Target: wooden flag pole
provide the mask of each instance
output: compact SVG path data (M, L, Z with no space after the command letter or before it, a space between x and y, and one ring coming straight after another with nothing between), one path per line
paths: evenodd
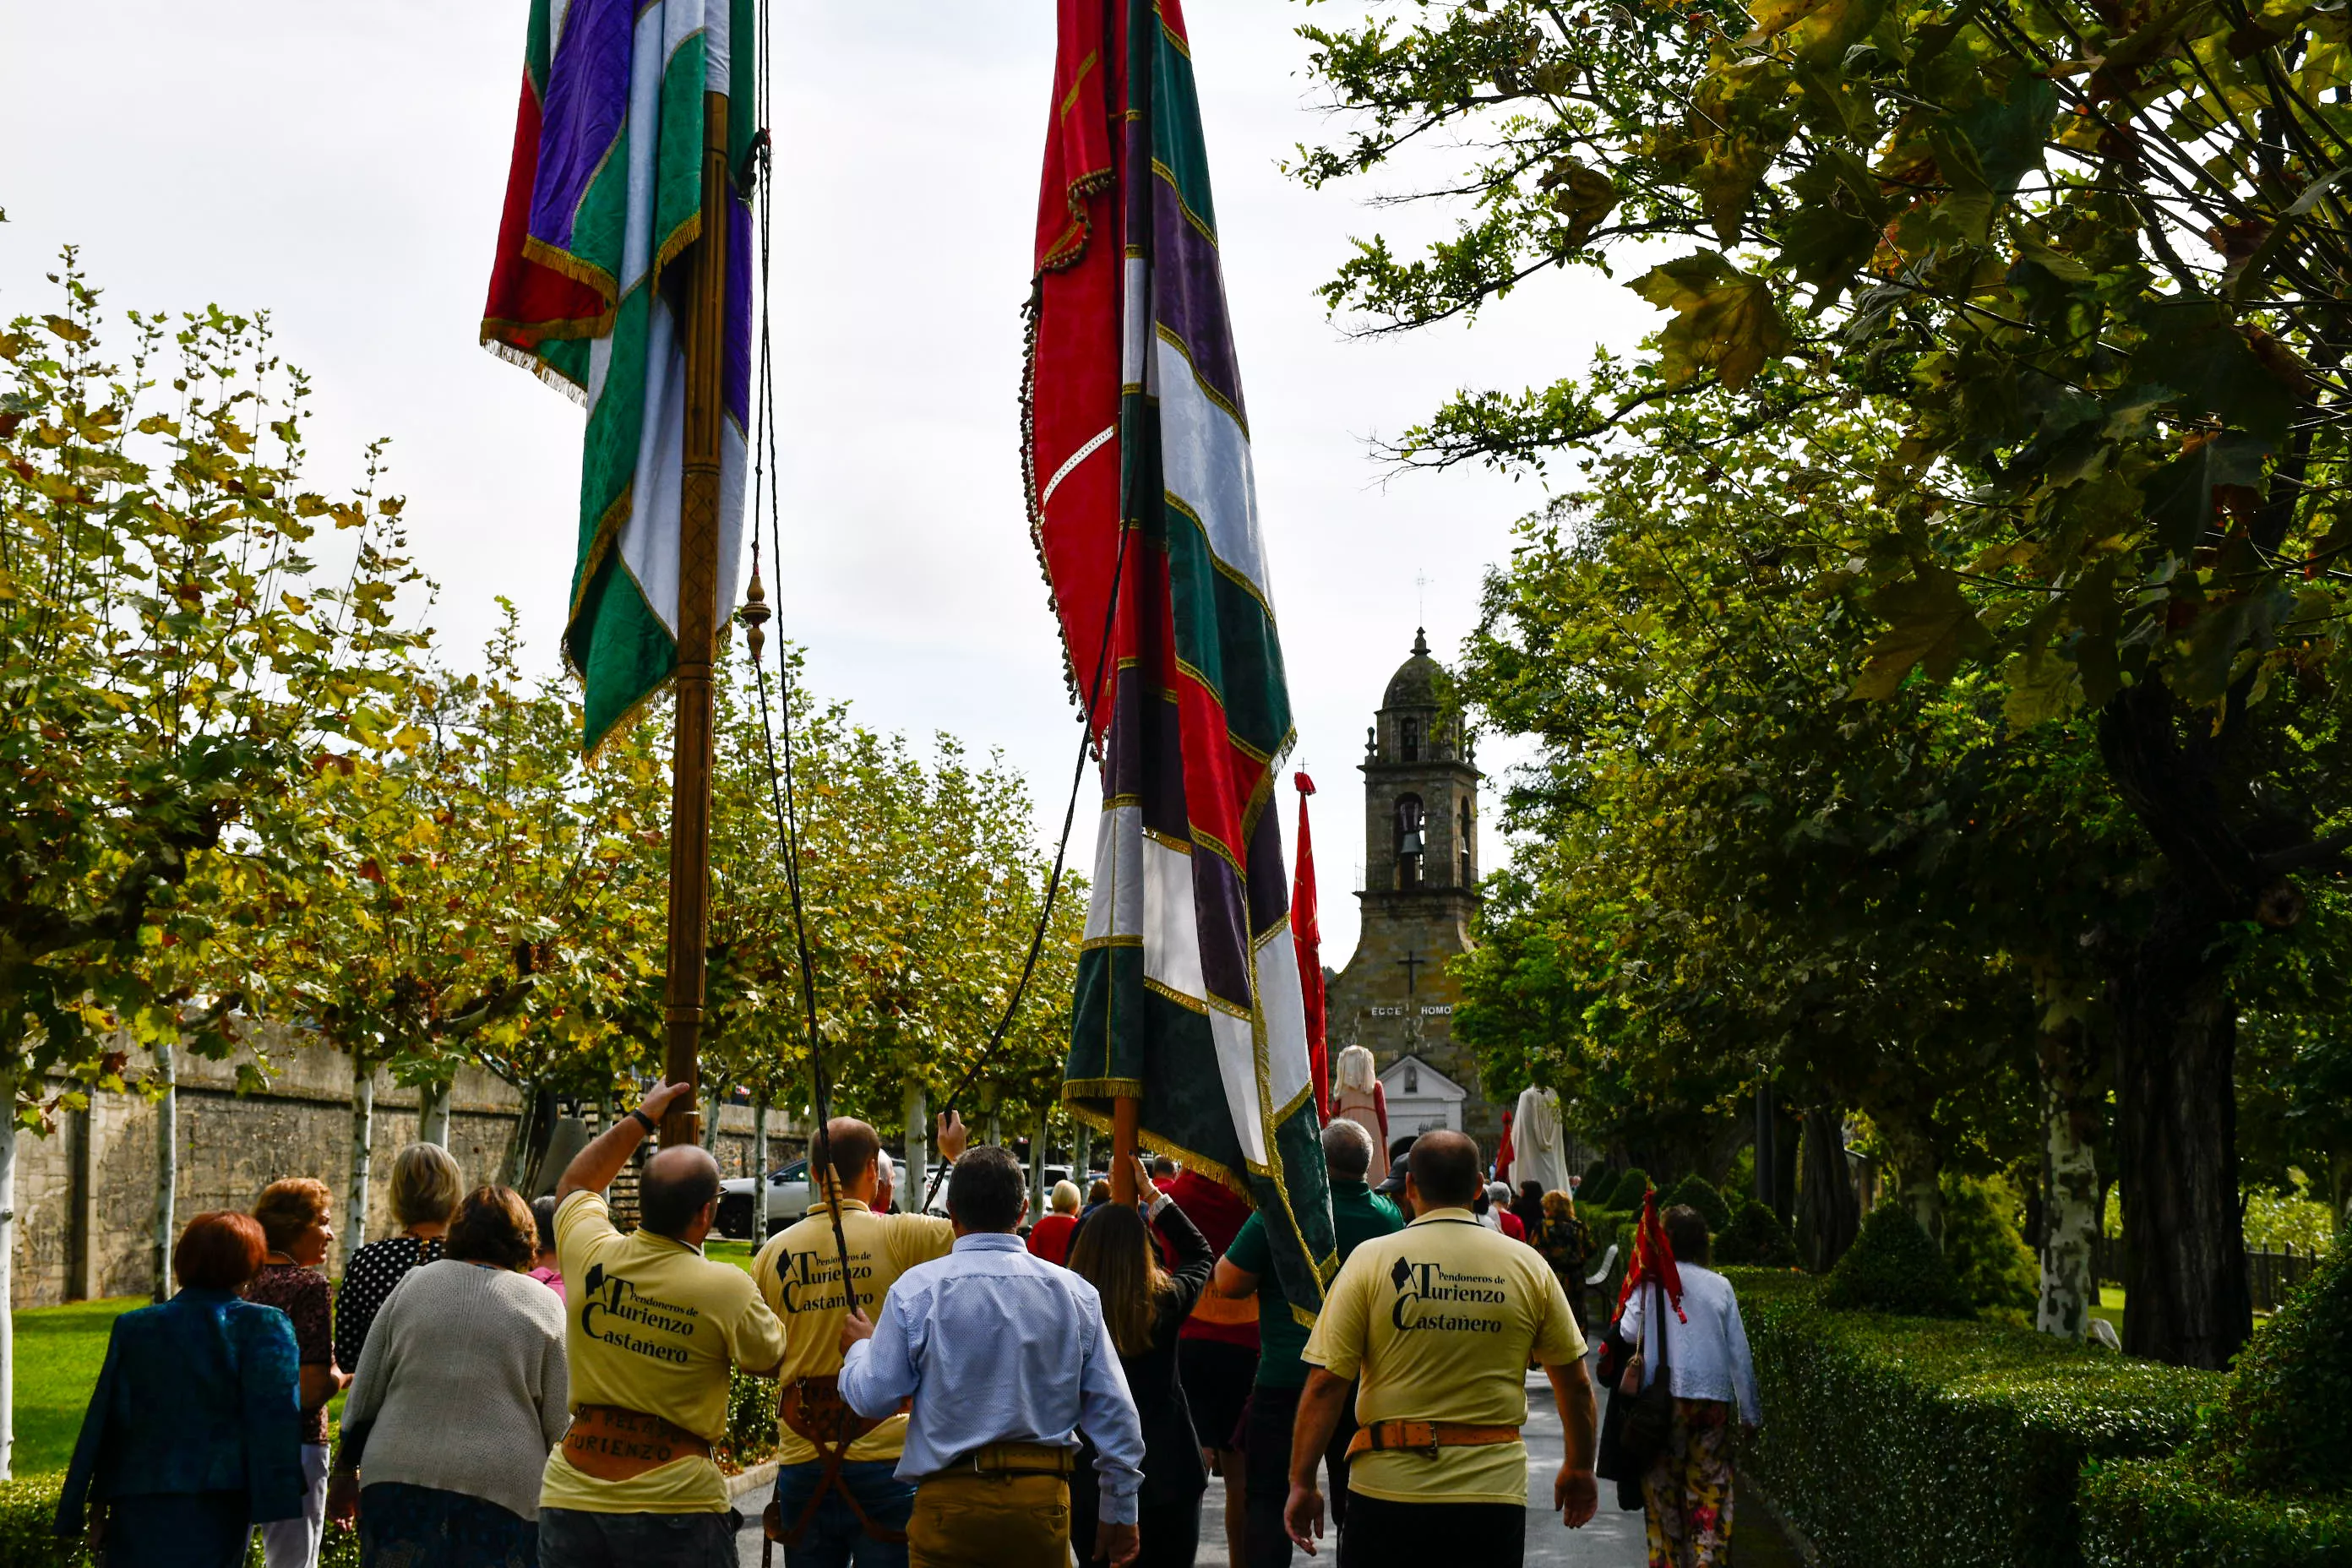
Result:
M1139 1196L1134 1175L1134 1161L1139 1144L1139 1099L1130 1096L1118 1096L1113 1100L1113 1151L1109 1175L1114 1203L1133 1204Z
M706 92L699 236L694 258L684 344L686 398L684 424L667 943L666 1079L692 1084L695 1091L676 1099L662 1123L664 1147L700 1141L698 1045L704 1005L714 741L713 664L717 626L725 315L729 220L727 188L729 100L724 93Z

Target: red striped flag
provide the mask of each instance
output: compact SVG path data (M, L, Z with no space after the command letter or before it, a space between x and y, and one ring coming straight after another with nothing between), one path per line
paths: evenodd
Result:
M1138 1100L1142 1141L1245 1195L1264 1215L1278 1275L1295 1310L1309 1312L1337 1266L1276 789L1293 731L1193 74L1194 61L1178 0L1064 0L1037 234L1023 435L1034 539L1050 583L1072 680L1100 744L1103 799L1064 1093L1075 1115L1108 1126L1117 1099Z

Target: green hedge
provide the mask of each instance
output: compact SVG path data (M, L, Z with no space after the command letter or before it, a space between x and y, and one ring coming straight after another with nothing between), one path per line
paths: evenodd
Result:
M55 1474L0 1482L0 1568L89 1568L89 1558L80 1540L60 1540L52 1533L62 1477ZM727 1436L719 1454L746 1468L772 1455L777 1439L776 1383L733 1373ZM358 1568L360 1559L357 1531L348 1533L329 1525L319 1568ZM248 1556L248 1568L258 1568L261 1561L257 1537Z
M0 1568L89 1568L90 1560L82 1539L62 1540L52 1533L62 1476L54 1474L0 1482ZM343 1531L330 1523L320 1557L320 1568L359 1568L361 1559L357 1531ZM249 1544L247 1568L260 1568L263 1561L257 1532Z
M2080 1493L2082 1558L2090 1568L2316 1568L2352 1562L2352 1500L2240 1496L2216 1490L2189 1459L2178 1458L2095 1464L2084 1474Z
M2076 1489L2085 1462L2168 1456L2189 1436L2200 1405L2219 1395L2222 1376L2145 1363L2006 1326L1825 1310L1818 1282L1798 1274L1733 1269L1759 1377L1766 1426L1743 1449L1742 1463L1836 1568L2074 1568L2083 1562Z
M1659 1207L1662 1216L1668 1208L1679 1205L1692 1207L1702 1216L1711 1234L1720 1234L1731 1225L1732 1214L1722 1194L1696 1173L1685 1176L1671 1191L1660 1195Z
M1751 1196L1741 1199L1730 1226L1715 1239L1713 1255L1720 1267L1758 1266L1780 1268L1795 1268L1801 1259L1789 1227L1765 1204Z
M79 1568L89 1560L80 1542L60 1542L52 1532L62 1477L51 1476L0 1482L0 1568Z

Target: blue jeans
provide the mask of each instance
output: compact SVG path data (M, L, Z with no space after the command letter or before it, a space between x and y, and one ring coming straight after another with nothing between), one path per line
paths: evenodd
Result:
M907 1544L878 1542L866 1535L839 1489L828 1489L799 1544L785 1546L785 1568L908 1568L908 1553ZM896 1461L845 1462L839 1478L874 1525L904 1532L912 1514L916 1489L895 1477ZM775 1497L785 1531L795 1526L820 1483L825 1467L820 1460L782 1467L777 1478Z

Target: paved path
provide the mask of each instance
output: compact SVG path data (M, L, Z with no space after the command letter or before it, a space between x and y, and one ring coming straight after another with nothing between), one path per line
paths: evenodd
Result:
M1642 1514L1616 1509L1613 1484L1603 1482L1601 1509L1591 1523L1574 1532L1564 1528L1556 1513L1530 1509L1526 1561L1528 1568L1643 1568L1645 1559ZM1562 1457L1562 1431L1548 1382L1539 1372L1529 1378L1530 1419L1524 1434L1528 1447L1529 1496L1539 1506L1549 1502L1553 1479ZM1224 1497L1223 1481L1212 1477L1202 1511L1202 1540L1194 1568L1231 1568L1223 1529ZM763 1498L743 1500L744 1512L751 1517L738 1543L742 1568L756 1568L760 1561L760 1533L756 1515ZM1300 1552L1294 1557L1294 1566L1333 1562L1337 1538L1329 1538L1312 1561ZM776 1568L783 1568L782 1550L775 1553Z

